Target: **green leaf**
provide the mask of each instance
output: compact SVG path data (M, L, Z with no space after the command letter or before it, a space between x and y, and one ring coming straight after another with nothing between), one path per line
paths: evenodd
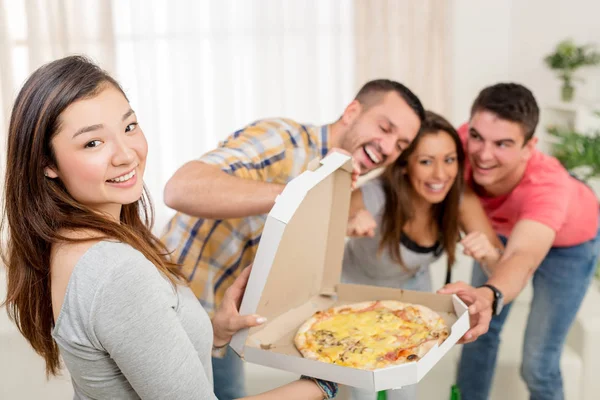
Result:
M553 155L561 162L566 169L573 173L581 179L585 181L595 177L600 177L600 130L596 130L586 135L564 127L553 126L548 128L548 133L555 139L552 148Z
M544 59L549 68L557 70L570 70L568 75L572 75L573 72L583 66L588 66L600 64L600 53L595 50L594 46L589 44L577 46L570 38L559 43L552 54L547 55Z

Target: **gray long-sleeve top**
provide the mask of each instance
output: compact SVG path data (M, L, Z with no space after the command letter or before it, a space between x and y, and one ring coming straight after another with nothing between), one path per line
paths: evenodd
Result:
M138 251L126 244L108 241L102 241L92 246L77 263L70 278L62 307L52 334L58 344L60 352L71 375L76 399L213 399L211 353L213 333L210 319L189 288L179 286L175 289L153 264Z

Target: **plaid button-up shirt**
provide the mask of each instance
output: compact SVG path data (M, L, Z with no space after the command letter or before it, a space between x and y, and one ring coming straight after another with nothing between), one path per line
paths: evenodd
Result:
M194 217L178 212L170 221L162 238L168 249L173 251L172 259L181 265L182 270L190 282L190 286L206 310L212 315L215 308L220 302L226 289L232 284L243 268L253 262L267 215L260 215L243 218L213 220ZM199 161L219 166L224 172L245 179L283 184L287 183L307 169L309 162L316 158L323 158L329 150L329 126L315 126L303 125L287 119L270 119L258 121L234 133L224 141L214 150L202 156Z

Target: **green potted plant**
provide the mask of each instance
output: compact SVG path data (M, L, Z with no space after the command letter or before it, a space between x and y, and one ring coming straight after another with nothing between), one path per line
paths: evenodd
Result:
M565 127L551 126L547 130L550 135L554 138L552 147L554 156L560 161L567 170L579 179L587 183L594 179L600 178L600 128L588 134L583 134L571 129ZM600 260L596 272L596 277L600 286ZM600 112L595 112L596 116L600 117Z
M576 46L572 40L568 39L558 44L554 52L546 56L544 60L549 68L558 71L558 75L563 83L561 93L561 97L563 101L568 102L572 100L574 93L574 88L573 84L574 76L574 72L578 69L584 66L590 66L600 64L600 53L594 51L591 45Z
M553 145L553 154L564 166L568 170L578 178L585 182L589 182L590 179L600 177L600 129L585 135L565 127L552 126L548 128L548 133L555 138Z

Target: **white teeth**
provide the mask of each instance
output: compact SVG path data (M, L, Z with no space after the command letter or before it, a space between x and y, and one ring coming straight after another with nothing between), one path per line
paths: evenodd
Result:
M483 166L479 164L476 164L477 167L481 169L487 170L495 167L493 166Z
M442 183L438 184L427 184L427 186L431 188L433 190L437 191L443 189L445 185Z
M134 170L127 174L113 179L110 179L109 182L124 182L130 179L134 176L135 176L135 168Z
M373 163L378 164L379 164L380 160L367 146L364 146L364 148L365 152Z

